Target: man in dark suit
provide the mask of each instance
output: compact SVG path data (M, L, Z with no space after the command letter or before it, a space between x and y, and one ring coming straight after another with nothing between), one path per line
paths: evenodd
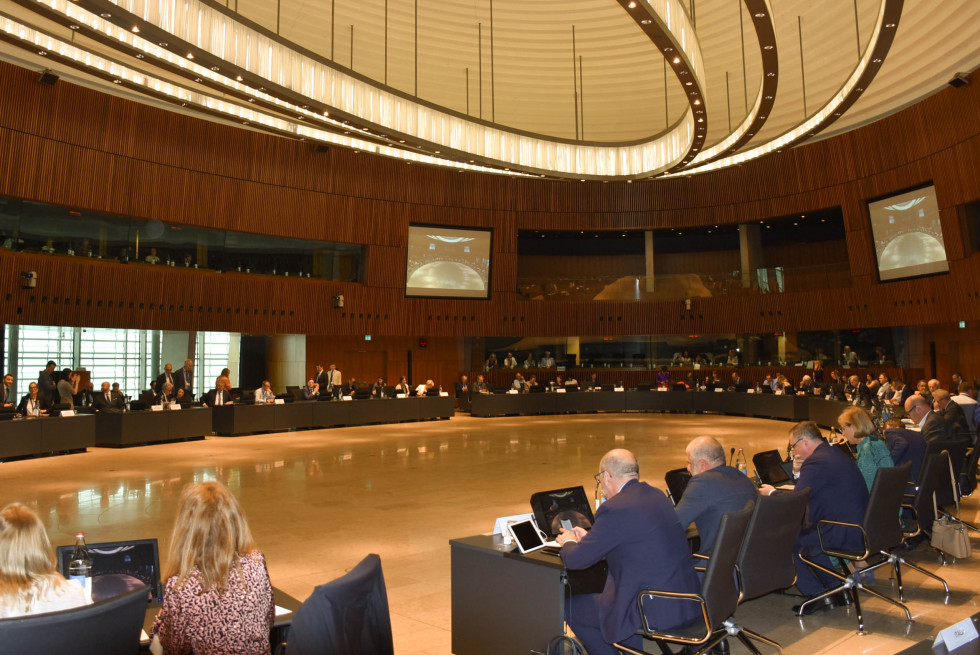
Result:
M325 389L328 383L328 376L321 363L317 363L315 366L315 373L313 379L313 381L317 384L319 388L323 388Z
M94 394L93 401L93 407L95 411L116 410L124 409L124 402L121 396L112 393L109 381L103 381L101 385L101 391Z
M187 397L193 399L194 395L193 390L193 362L190 358L184 361L184 366L174 374L174 381L173 385L174 389L183 388ZM163 388L159 384L158 389Z
M157 389L162 389L165 383L169 383L177 388L175 381L175 376L173 372L173 367L171 363L167 363L165 366L164 372L160 374L156 380Z
M231 405L235 402L232 396L230 379L226 376L220 376L216 381L216 387L205 394L201 401L203 407L216 407L226 405Z
M920 395L913 393L906 402L905 407L906 417L919 426L922 435L926 442L938 441L948 441L955 438L952 432L951 427L941 415L930 410L930 403Z
M572 595L566 606L566 618L577 636L591 655L612 655L618 652L611 644L620 641L642 651L642 638L634 633L642 626L636 600L637 593L644 588L691 593L700 588L681 523L663 492L638 480L638 464L633 454L626 450L612 450L601 459L599 473L595 476L607 501L597 509L592 530L587 532L581 527L561 531L556 540L561 544L561 558L568 569L586 569L605 558L608 566L608 576L602 593ZM700 615L693 603L676 603L656 599L650 602L650 623L661 629L669 629L683 624Z
M0 384L0 406L7 408L12 408L16 405L15 401L14 376L8 373L8 374L4 376L2 384Z
M748 388L748 384L740 375L737 371L732 373L732 389L737 392L746 392Z
M936 389L933 393L933 407L936 413L940 415L947 423L950 426L952 438L958 439L969 438L972 443L973 435L962 408L958 403L952 401L951 397L948 391L941 389Z
M749 502L754 502L758 495L755 485L746 475L726 464L725 451L719 442L710 436L700 436L690 442L686 450L688 462L687 467L692 476L676 508L676 512L682 526L686 528L692 523L696 525L700 539L699 555L710 555L721 519L724 514L741 510Z
M926 451L927 445L921 433L905 428L901 419L893 418L886 421L884 436L895 466L899 466L911 461L910 482L917 482Z
M38 391L40 396L48 404L59 402L59 395L57 391L57 384L55 378L55 373L56 363L53 361L48 361L45 368L39 373L38 384Z
M843 522L862 523L869 497L868 488L856 463L839 449L826 442L816 424L810 421L797 423L791 430L791 448L795 456L803 460L795 489L811 488L806 518L797 539L796 552L805 554L808 559L833 570L830 560L822 551L817 530L817 522L823 519ZM838 581L822 572L810 568L796 555L797 587L806 598L815 597L836 586ZM858 550L864 547L860 531L834 526L822 529L824 543L829 547ZM843 593L830 596L818 603L812 603L807 608L806 615L845 604L846 600ZM760 492L767 496L775 491L770 485L763 485ZM799 613L800 605L794 607L794 612Z

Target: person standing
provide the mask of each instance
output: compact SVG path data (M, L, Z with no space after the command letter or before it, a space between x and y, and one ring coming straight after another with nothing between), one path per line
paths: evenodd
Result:
M330 364L329 370L327 373L327 386L326 388L328 395L332 395L336 399L340 397L342 392L342 373L336 368L335 364Z
M54 376L56 365L55 361L48 361L45 368L39 374L38 383L38 391L42 399L48 404L50 404L58 401L57 385Z
M184 363L183 367L174 374L174 389L183 388L186 396L192 400L194 396L193 387L193 361L187 358Z
M0 384L0 406L7 408L13 408L15 405L15 401L14 376L8 373L4 376L2 384Z
M631 451L618 449L608 452L601 460L596 478L606 499L596 512L594 525L589 532L580 527L561 531L557 538L561 548L560 555L566 569L586 569L604 559L608 566L608 576L602 593L573 595L566 605L566 620L590 655L615 655L618 651L611 645L620 641L642 651L642 637L636 634L642 624L635 596L644 588L695 594L699 589L699 583L681 523L663 492L639 480L639 466ZM686 623L701 615L695 603L678 603L655 599L649 603L651 622L661 629L670 629Z

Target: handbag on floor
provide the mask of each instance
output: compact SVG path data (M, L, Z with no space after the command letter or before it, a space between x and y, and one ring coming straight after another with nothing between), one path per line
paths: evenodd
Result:
M972 553L972 544L966 527L954 517L947 516L941 517L936 502L936 495L934 491L933 496L934 514L936 518L932 527L931 545L945 553L957 559L965 559L970 557ZM950 461L950 475L956 501L956 515L959 511L958 495L956 486L956 481Z
M574 637L567 635L559 635L551 640L548 645L547 651L547 655L588 655L586 650L582 644Z

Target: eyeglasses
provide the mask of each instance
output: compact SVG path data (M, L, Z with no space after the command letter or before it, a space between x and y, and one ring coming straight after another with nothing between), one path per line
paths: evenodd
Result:
M597 473L593 476L595 481L597 485L601 484L601 478L602 474L606 471L602 470Z
M800 438L795 441L790 442L790 449L795 451L795 447L804 439Z

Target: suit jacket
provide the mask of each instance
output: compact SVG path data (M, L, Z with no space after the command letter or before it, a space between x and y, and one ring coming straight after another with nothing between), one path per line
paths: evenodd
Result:
M174 375L174 390L181 388L185 388L185 395L190 398L194 397L193 388L193 370L191 373L190 380L186 380L187 384L185 386L185 369L182 368L172 374ZM162 386L158 385L158 389L162 389Z
M930 442L935 440L948 441L958 437L953 433L952 427L943 416L931 410L921 428L921 433L926 442Z
M796 485L797 489L811 488L807 514L800 535L800 542L810 545L818 545L817 522L821 519L858 523L862 522L869 497L868 489L863 476L853 460L836 447L824 442L818 445L802 465ZM839 526L823 527L824 542L829 546L858 550L864 547L860 531Z
M172 379L167 380L166 372L159 375L156 379L156 387L158 390L162 390L165 382L170 381L176 391L178 387L176 380L176 373L171 373L170 378Z
M461 382L457 382L455 385L455 397L460 398L469 397L470 393L470 384L468 381L465 385Z
M918 432L902 428L887 428L885 432L885 442L888 447L895 466L900 466L907 462L911 462L910 481L914 483L918 480L918 476L921 469L927 445L923 435Z
M325 388L327 384L328 378L328 371L322 370L314 375L314 382L318 384L320 387Z
M16 399L14 393L14 388L12 387L8 388L4 383L0 382L0 405L11 403L15 403Z
M749 500L754 502L758 495L755 485L747 476L731 466L723 465L696 475L691 478L675 510L683 528L695 522L700 538L699 554L710 555L721 519L724 514L741 510Z
M598 613L598 623L603 639L609 643L618 642L631 636L642 625L635 595L644 588L681 592L697 592L700 586L683 528L663 491L632 479L613 497L599 507L592 530L578 543L568 542L561 548L561 558L568 569L585 569L605 558L608 566L607 580L595 603ZM679 603L655 599L649 604L651 625L664 629L675 627L700 616L693 603Z
M205 396L201 399L202 403L210 407L214 407L217 406L216 399L217 393L217 389L212 389L204 395ZM223 391L223 399L222 406L233 400L231 392L227 391Z
M30 394L25 394L18 405L16 411L22 415L27 415L27 405L30 399ZM39 409L42 411L49 409L50 403L44 398L39 393L37 399Z
M93 399L93 406L96 411L103 411L109 409L122 409L124 406L124 402L121 396L109 392L110 399L107 402L105 396L101 391L95 393Z
M38 383L38 393L46 400L51 402L58 398L58 395L56 383L54 379L54 373L50 373L45 370L41 370L39 374Z
M950 426L952 437L955 438L972 437L971 431L962 407L956 402L951 399L943 409L940 414Z

